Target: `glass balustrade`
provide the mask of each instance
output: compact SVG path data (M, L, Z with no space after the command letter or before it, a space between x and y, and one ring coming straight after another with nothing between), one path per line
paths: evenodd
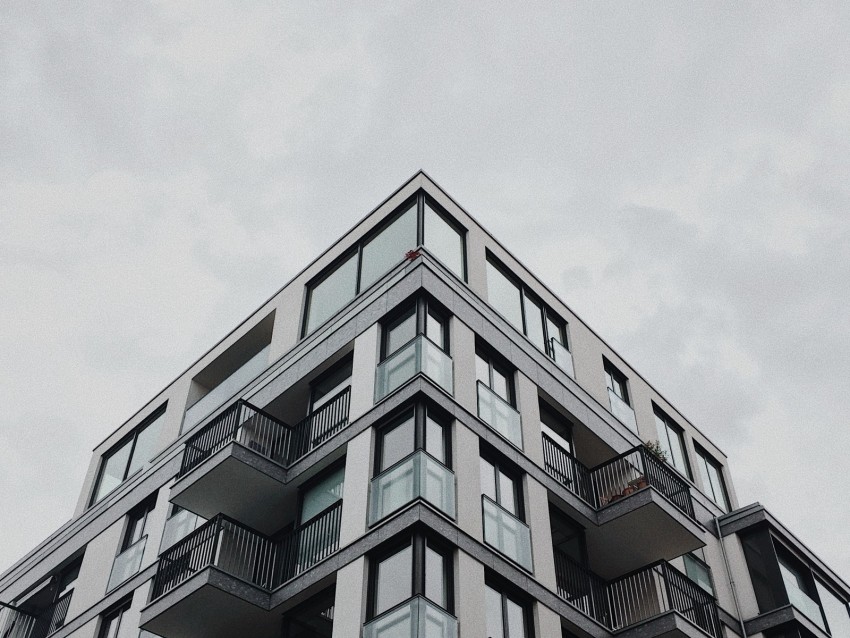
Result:
M487 496L482 496L482 500L485 542L527 570L532 571L532 559L530 530L527 525Z
M613 415L630 429L637 433L637 428L634 411L631 406L626 403L609 388L608 391L610 402L611 411Z
M575 378L575 375L572 356L570 351L565 348L562 344L552 337L550 340L550 350L553 358L557 365L571 377Z
M456 618L424 597L416 596L390 609L365 625L363 629L363 638L457 638L458 632L458 622Z
M455 478L453 472L427 453L420 449L372 479L370 489L369 523L373 524L418 498L422 498L450 517L455 519Z
M521 418L518 411L488 387L479 381L478 386L478 416L494 430L521 450L523 444L522 437Z
M108 582L107 591L110 591L137 573L140 569L148 536L145 535L121 553L115 558Z
M419 335L378 365L376 373L375 402L379 401L419 373L423 374L428 377L447 392L452 393L453 389L453 378L452 359L442 350L423 335Z

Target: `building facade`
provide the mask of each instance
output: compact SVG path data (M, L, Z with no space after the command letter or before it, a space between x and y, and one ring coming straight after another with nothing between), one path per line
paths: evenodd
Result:
M442 638L678 637L850 638L850 587L758 504L739 508L725 455L426 175L420 171L96 448L72 520L0 576L0 638L102 638L152 636L171 638Z

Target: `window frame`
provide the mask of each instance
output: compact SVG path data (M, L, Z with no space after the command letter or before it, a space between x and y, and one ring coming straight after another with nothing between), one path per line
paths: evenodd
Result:
M387 471L413 453L423 451L449 469L452 469L451 431L452 419L442 411L426 402L421 401L401 408L386 422L376 427L373 466L373 477ZM410 419L413 414L414 442L413 449L410 453L382 469L382 461L385 443L384 436ZM430 418L441 426L444 456L444 460L437 459L427 451L427 422Z
M494 370L506 378L507 397L506 401L508 404L515 408L517 407L517 398L515 376L516 370L501 357L493 352L491 348L480 343L476 343L475 353L477 369L477 359L480 359L486 363L488 368L488 381L485 385L493 392L498 394L493 387ZM484 382L478 376L476 369L476 381Z
M89 508L100 502L115 491L130 478L142 471L144 465L152 459L147 460L132 473L128 473L133 463L134 455L140 434L164 416L168 405L167 401L154 411L100 457L98 471L93 484L88 506ZM99 488L109 459L122 450L129 442L130 450L124 468L121 481L110 490L98 497Z
M100 615L100 621L97 634L98 638L108 638L107 632L109 628L109 623L116 618L118 619L118 625L114 635L116 638L120 635L122 623L125 615L132 608L132 596L121 601Z
M707 593L716 598L716 588L711 567L706 561L696 555L695 552L688 552L682 556L685 575L696 584L699 586L699 581L691 577L689 573L688 562L689 560L696 564L697 567L703 569L707 575L711 591L708 591L701 587Z
M522 522L526 523L524 490L523 485L523 472L509 461L501 459L499 455L484 449L479 456L479 476L481 471L481 463L487 463L494 468L495 492L495 498L491 499L500 507L511 514ZM498 475L502 475L512 482L515 490L515 512L511 512L502 502L501 485ZM481 485L481 495L490 498L485 492Z
M455 607L454 565L455 555L455 547L419 528L412 532L396 538L390 542L381 546L369 555L368 562L366 619L367 623L406 601L419 595L450 614L454 615ZM411 548L411 572L410 595L386 609L376 612L379 564L409 547ZM446 590L446 607L426 596L427 587L426 576L426 548L432 548L443 557L443 580Z
M147 531L148 520L156 505L157 501L157 494L156 492L129 511L125 518L125 526L121 544L119 546L118 556L143 538L147 536ZM141 527L141 531L138 538L133 540L134 521L140 521Z
M364 248L396 221L414 208L416 235L414 244L408 248L415 251L423 247L427 250L425 231L425 204L446 223L459 234L461 242L461 260L462 280L465 284L468 280L467 238L468 230L462 225L429 195L422 188L406 199L370 231L358 239L355 244L347 249L305 285L305 293L299 333L302 340L323 325L364 291L370 288L395 266L392 267L367 286L363 286L362 276L363 256ZM312 330L308 330L314 291L352 257L356 259L355 272L354 295L323 321L315 326ZM455 274L451 268L434 256L446 269ZM402 255L396 264L403 263L407 256Z
M515 592L515 588L507 583L503 583L500 577L488 575L485 576L485 617L487 616L486 609L486 592L488 588L500 596L500 602L502 617L502 633L504 638L535 638L533 616L533 601L528 600L526 596ZM510 636L509 629L506 600L510 600L512 602L522 610L525 629L525 636ZM485 631L489 631L489 628L485 627Z
M336 506L339 502L344 500L345 478L345 456L320 471L314 476L310 478L299 487L297 497L297 514L293 522L294 526L297 527L311 520L323 512L332 507ZM310 490L340 470L343 470L342 483L342 492L339 498L330 505L319 511L311 517L306 519L303 518L303 510L305 497Z
M665 428L663 433L659 431L658 434L660 442L662 435L667 436L667 444L671 457L668 464L690 481L693 481L693 473L691 467L686 441L684 428L680 426L671 418L658 406L653 401L652 405L656 423L660 420ZM673 448L669 440L671 431L678 438L679 444L683 457L684 471L675 465L674 461Z
M379 363L384 361L413 341L417 337L421 336L450 356L450 323L451 313L441 304L426 294L418 294L414 299L401 304L381 321L380 356ZM396 347L393 351L389 352L389 339L392 329L411 317L415 314L415 329L414 336ZM442 324L442 343L437 343L427 335L428 316L434 317Z
M606 389L611 391L628 406L634 409L628 382L628 377L624 374L610 361L605 357L603 357L603 368L606 379ZM623 397L612 386L616 384L621 386ZM611 384L607 383L610 377Z
M702 490L715 504L726 512L730 512L732 508L731 502L723 473L723 465L718 462L714 457L701 446L694 441L694 449L697 459L698 464L701 462L706 465L705 472L703 476L703 468L699 467L700 473L700 481L704 483L705 476L709 476L709 485L702 485ZM710 475L708 472L709 465L715 469L719 478L721 494L723 501L722 503L717 502L714 496L714 488L710 480Z

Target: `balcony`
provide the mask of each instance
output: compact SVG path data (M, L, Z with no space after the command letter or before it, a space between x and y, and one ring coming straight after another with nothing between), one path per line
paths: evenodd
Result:
M706 633L716 638L723 636L715 599L686 576L665 562L660 562L617 579L608 582L556 549L555 562L558 595L586 615L621 635L632 635L628 629L633 628L635 636L650 637L655 636L695 638Z
M550 349L551 357L559 367L571 377L575 379L575 375L572 356L570 351L565 348L561 343L554 338L550 338Z
M639 446L592 469L587 468L544 433L542 437L543 445L544 469L564 487L596 509L598 526L587 530L588 547L592 556L598 555L600 568L606 577L612 577L662 559L670 559L702 546L704 530L696 520L688 483L674 470L649 452L645 447ZM638 543L631 542L637 536L647 541ZM613 547L621 548L615 552L609 551Z
M422 449L405 458L372 479L370 486L369 507L369 524L373 525L418 498L423 499L451 518L455 519L455 478L453 472Z
M160 553L184 538L206 521L188 510L182 509L168 518L165 524L160 546Z
M145 535L118 555L114 560L107 587L107 592L111 591L137 573L140 569L148 537Z
M487 496L482 494L482 502L484 537L486 543L527 571L532 572L532 558L530 528L526 524Z
M72 589L55 602L40 610L30 612L20 608L3 605L0 609L0 635L4 638L44 638L61 628L64 624L73 593Z
M634 411L631 406L619 397L609 388L608 391L611 413L632 431L637 433L637 426Z
M364 625L363 630L363 638L458 638L458 622L455 617L422 596L416 596L392 608Z
M418 374L424 374L449 394L453 394L453 369L452 359L441 349L423 335L419 335L379 364L376 371L375 398L376 403Z
M161 554L153 582L150 604L143 615L143 628L155 634L179 637L188 636L222 637L243 634L246 627L250 627L253 635L274 636L279 628L279 615L271 613L263 605L268 602L267 593L312 567L338 550L341 518L342 500L333 505L279 539L273 539L223 515L218 515ZM203 613L215 608L216 614Z
M291 426L243 400L239 400L214 418L186 442L180 473L171 493L171 502L208 519L220 512L265 532L272 532L280 527L282 513L291 508L296 497L294 488L285 487L285 469L349 425L350 385L295 425Z
M478 380L477 384L478 406L478 417L504 438L519 449L523 448L521 417L518 411L482 382Z

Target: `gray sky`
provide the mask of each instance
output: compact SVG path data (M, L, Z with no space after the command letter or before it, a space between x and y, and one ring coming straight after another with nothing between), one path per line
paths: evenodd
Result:
M0 569L12 563L70 517L92 448L306 264L421 166L728 453L741 502L761 501L846 579L850 578L850 506L845 479L850 438L850 301L850 14L847 3L489 4L487 10L446 8L434 3L395 2L378 11L371 3L135 2L115 7L8 0L0 6L0 500Z

